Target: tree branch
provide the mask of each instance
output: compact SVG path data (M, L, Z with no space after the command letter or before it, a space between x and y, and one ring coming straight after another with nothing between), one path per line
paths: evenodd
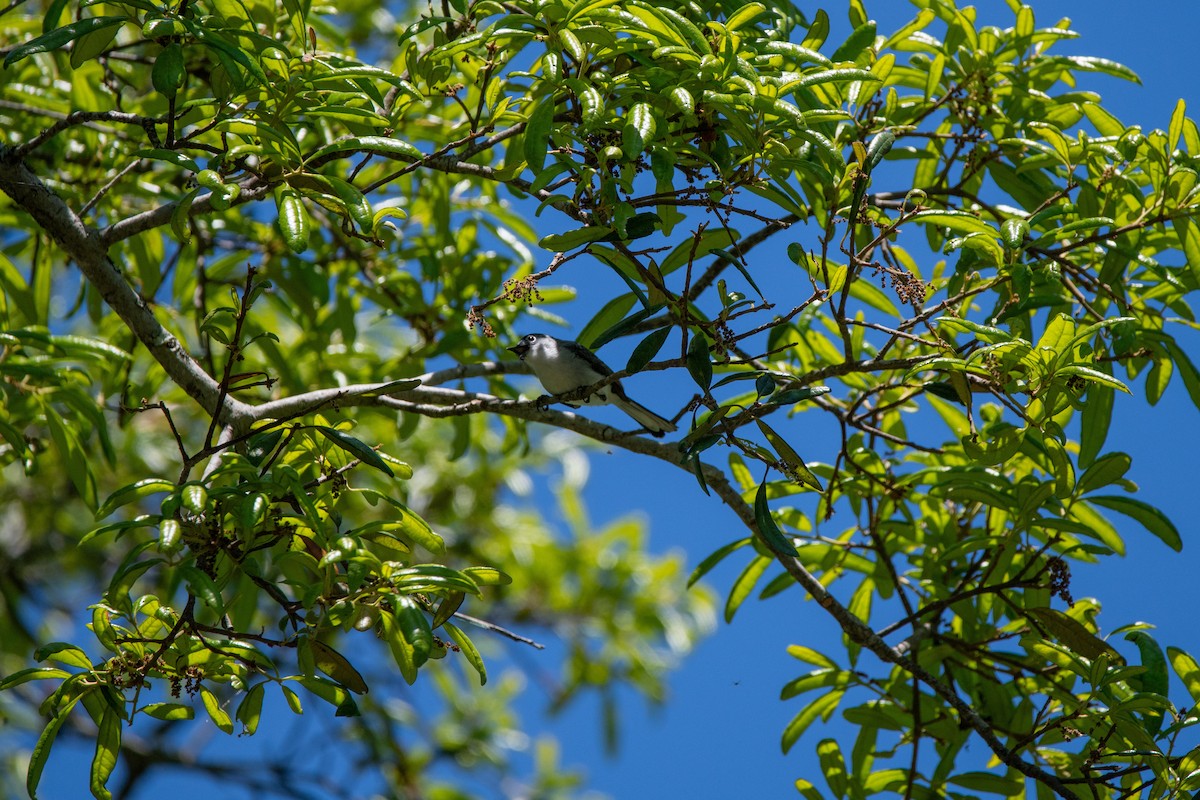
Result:
M192 357L178 340L161 325L148 305L131 287L107 254L107 245L96 231L90 228L21 161L13 156L10 148L0 149L0 188L50 236L76 265L109 306L123 321L177 385L203 408L225 424L245 416L250 407L230 397L219 405L220 386Z

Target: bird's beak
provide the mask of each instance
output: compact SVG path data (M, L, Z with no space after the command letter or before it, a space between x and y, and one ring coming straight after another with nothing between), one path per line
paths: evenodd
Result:
M517 345L507 348L511 352L520 358L523 359L529 349L529 345L524 342L519 342Z

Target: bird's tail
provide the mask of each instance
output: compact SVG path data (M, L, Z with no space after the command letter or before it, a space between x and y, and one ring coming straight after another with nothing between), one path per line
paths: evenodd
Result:
M628 398L614 397L612 402L655 436L660 437L666 433L676 431L676 425L636 402Z

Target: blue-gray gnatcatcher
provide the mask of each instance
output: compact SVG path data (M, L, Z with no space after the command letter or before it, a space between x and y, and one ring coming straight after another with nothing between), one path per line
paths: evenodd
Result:
M553 395L562 395L593 385L614 372L588 348L573 341L557 339L545 334L536 333L524 336L518 344L508 349L529 365L546 391ZM587 397L566 402L568 406L614 404L630 416L654 436L659 437L676 430L676 426L628 397L621 383L617 380L599 389Z

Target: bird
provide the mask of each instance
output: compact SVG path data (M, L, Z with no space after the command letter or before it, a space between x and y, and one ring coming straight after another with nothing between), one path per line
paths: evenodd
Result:
M507 349L529 365L546 391L553 395L563 395L594 385L614 372L602 360L586 347L574 341L559 339L542 333L531 333L521 338L518 344ZM616 380L597 390L585 398L565 401L568 406L613 404L630 416L656 438L677 430L674 424L628 397L620 381Z

